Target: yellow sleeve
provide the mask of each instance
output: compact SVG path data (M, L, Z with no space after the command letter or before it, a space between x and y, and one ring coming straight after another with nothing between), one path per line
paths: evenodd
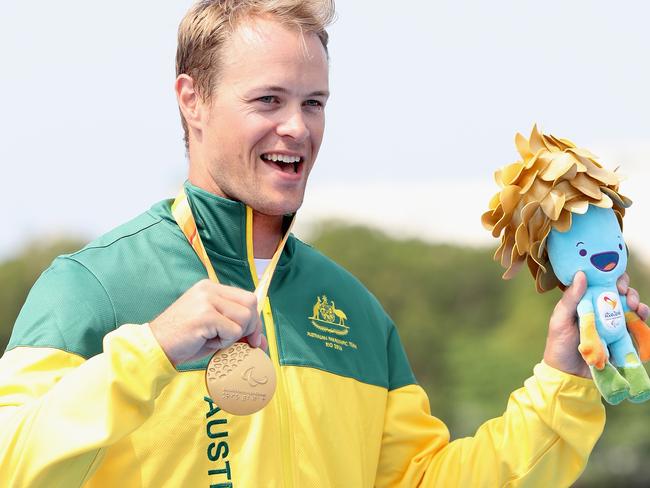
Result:
M524 386L511 394L504 414L483 424L474 436L449 442L449 431L440 420L430 415L427 395L418 385L410 385L389 392L385 429L376 483L376 487L509 487L566 487L571 485L583 471L589 456L604 427L605 413L599 394L592 381L563 373L541 363L535 367L533 376L526 381Z
M98 465L102 457L102 450L129 434L144 422L152 413L155 400L164 386L170 382L176 372L146 325L125 324L104 337L103 352L87 360L79 356L54 348L18 347L7 352L0 360L0 486L31 487L55 486L80 487Z

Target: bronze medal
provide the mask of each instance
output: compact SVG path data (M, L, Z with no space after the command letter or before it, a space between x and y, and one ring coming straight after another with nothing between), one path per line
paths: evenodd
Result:
M261 348L251 348L247 343L239 342L227 348L216 352L210 360L206 372L206 385L211 398L225 411L234 415L248 415L259 411L269 403L273 396L276 385L276 377L274 368L271 360Z

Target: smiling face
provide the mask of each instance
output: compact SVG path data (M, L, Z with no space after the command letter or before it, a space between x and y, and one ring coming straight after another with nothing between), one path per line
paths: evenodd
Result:
M553 270L560 281L567 286L572 282L573 277L577 271L584 271L589 285L609 285L615 283L618 277L622 275L627 265L627 252L618 221L612 209L606 209L589 205L587 212L583 215L573 214L571 227L568 231L563 233L553 229L548 238L548 252Z
M328 65L325 50L316 34L298 32L268 18L255 18L246 21L238 26L224 47L219 78L209 102L199 101L197 107L201 114L192 125L190 140L190 181L216 194L246 203L258 212L267 215L282 215L296 211L302 203L306 184L321 144L324 130L324 108L328 95Z

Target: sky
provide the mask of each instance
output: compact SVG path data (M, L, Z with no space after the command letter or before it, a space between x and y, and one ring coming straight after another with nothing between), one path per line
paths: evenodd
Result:
M479 223L495 187L493 171L518 159L513 140L516 131L528 135L535 122L546 132L570 139L597 154L608 169L619 167L627 177L620 189L636 202L626 215L625 235L632 251L650 262L650 241L647 232L650 198L644 183L650 179L650 32L646 25L650 10L645 2L611 2L587 0L533 2L527 1L337 1L338 21L330 28L331 88L325 139L300 212L296 233L307 238L321 219L337 218L376 226L396 236L496 247L497 243ZM191 0L121 0L99 3L70 0L64 2L4 0L0 8L0 94L0 185L5 201L5 220L0 237L0 260L20 252L27 244L58 236L93 238L149 208L156 201L173 196L188 172L178 112L173 91L176 29Z

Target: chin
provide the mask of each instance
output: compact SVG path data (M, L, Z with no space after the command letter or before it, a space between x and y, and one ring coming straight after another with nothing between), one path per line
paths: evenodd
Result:
M283 205L279 204L275 205L264 206L259 209L253 207L254 210L265 215L272 216L282 216L292 214L296 212L301 205Z
M250 205L253 209L260 213L271 216L281 216L294 213L299 209L302 204L303 198L295 199L290 200L284 199L276 201L271 201L259 202L261 205Z

